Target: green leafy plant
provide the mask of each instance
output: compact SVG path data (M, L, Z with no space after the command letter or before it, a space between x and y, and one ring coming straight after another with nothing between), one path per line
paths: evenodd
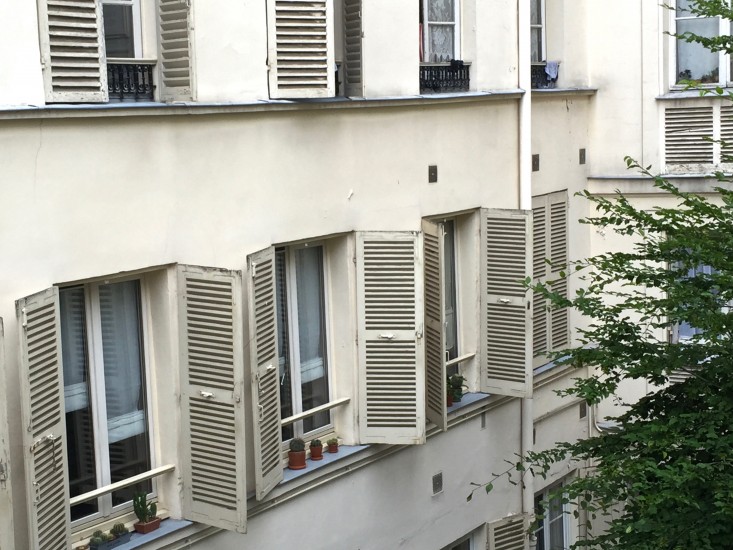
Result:
M466 382L466 378L459 374L455 374L447 377L447 385L448 389L452 394L454 400L460 401L464 393L464 390L468 390L468 386L464 383Z
M291 452L300 452L305 450L305 441L300 438L294 438L290 441L289 448Z
M140 523L147 523L155 519L157 515L157 505L153 502L147 503L147 493L142 491L135 493L133 497L133 506L134 512Z

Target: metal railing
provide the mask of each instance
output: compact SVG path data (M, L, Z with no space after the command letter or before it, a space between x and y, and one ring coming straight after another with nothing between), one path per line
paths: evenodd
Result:
M108 93L110 102L121 102L154 101L154 85L153 76L156 60L134 59L110 59L107 63Z
M470 64L464 62L460 60L453 60L449 63L421 63L420 68L420 94L433 93L467 92L470 88Z
M547 73L546 68L547 64L543 62L544 63L532 63L531 68L531 89L548 89L555 88L557 79L551 79Z

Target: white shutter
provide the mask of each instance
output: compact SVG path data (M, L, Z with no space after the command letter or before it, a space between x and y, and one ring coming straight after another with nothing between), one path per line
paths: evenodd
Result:
M364 96L363 81L362 41L363 37L362 14L362 0L344 0L343 12L345 80L345 95L349 97L360 97Z
M260 501L283 479L283 466L281 457L282 435L280 421L280 390L278 360L278 341L276 303L276 283L275 250L271 247L248 256L248 282L249 338L250 362L252 374L252 388L253 418L255 448L256 498Z
M549 229L550 239L550 252L551 268L550 280L555 281L551 285L552 290L567 299L568 295L568 280L563 274L567 275L568 263L568 207L566 191L549 195L550 205ZM568 308L555 308L550 313L550 328L551 348L554 351L569 345Z
M271 98L309 98L332 97L335 91L333 36L333 0L267 0L268 42L268 60Z
M445 351L445 334L444 271L444 228L442 223L435 223L428 220L422 220L424 254L425 316L425 354L426 376L426 409L427 419L443 430L447 429L446 380Z
M713 143L709 140L713 135L713 107L669 107L665 109L665 159L667 164L713 164Z
M106 65L103 43L101 4L98 0L38 0L39 28L42 66L46 101L50 103L106 102L108 98Z
M246 527L245 447L245 412L243 396L244 383L241 279L239 273L202 267L179 265L178 272L181 386L181 410L183 421L183 454L181 458L184 484L184 517L216 527L244 532Z
M511 516L492 522L488 523L488 550L528 550L529 546L528 527L529 529L528 519L525 514Z
M733 107L720 105L720 138L723 143L721 145L721 158L720 162L728 164L733 163L733 135Z
M66 440L58 289L52 288L19 300L16 304L20 341L20 370L23 429L23 448L25 464L30 536L30 548L42 550L60 550L70 548L70 530L68 468L66 450Z
M422 259L418 234L411 232L358 232L356 236L357 252L357 279L359 378L359 425L360 443L420 444L425 442L425 393L424 352L422 340L423 295L422 274Z
M531 346L532 324L529 295L523 285L523 280L530 275L532 267L532 244L529 212L514 210L493 210L481 209L481 298L483 302L481 321L481 383L482 391L495 394L530 397L532 393L532 363Z
M547 242L547 208L545 197L533 197L533 271L532 275L534 282L545 282L547 270L545 259L549 257ZM547 300L538 292L533 292L533 362L536 367L545 360L544 355L547 351L549 342L548 335L548 307Z
M190 0L159 0L159 12L160 88L160 98L164 101L193 101L192 67L192 47L190 31Z

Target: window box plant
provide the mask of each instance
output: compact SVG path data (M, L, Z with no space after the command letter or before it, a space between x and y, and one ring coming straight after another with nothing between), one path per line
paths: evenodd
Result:
M464 389L468 389L467 385L465 384L466 378L459 374L454 374L448 378L448 382L449 390L452 394L453 402L460 402L464 393Z
M338 439L336 438L332 438L327 440L328 450L329 453L337 453L338 451Z
M290 442L289 447L290 449L288 455L289 461L288 468L294 470L298 470L306 468L306 462L305 443L303 439L299 438L293 438Z
M323 449L323 445L320 439L315 439L310 442L310 456L311 460L323 460L323 455L322 453Z
M100 530L94 532L89 542L89 550L110 550L130 541L131 534L123 523L117 523L113 527L108 534Z
M154 502L147 503L147 494L144 492L137 492L133 497L133 505L134 511L139 521L134 524L135 531L142 534L146 534L159 528L161 519L157 515L157 506Z

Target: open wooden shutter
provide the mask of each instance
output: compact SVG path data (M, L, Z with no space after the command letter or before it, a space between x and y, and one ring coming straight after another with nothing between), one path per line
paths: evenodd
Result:
M255 450L256 496L258 500L264 498L283 478L283 468L281 456L282 436L280 421L280 390L278 360L278 340L277 325L275 249L271 247L248 256L249 339L250 359L252 374L252 400L254 411Z
M481 210L481 297L482 301L481 330L481 385L483 392L529 398L532 394L532 363L531 346L532 324L529 295L523 285L523 280L530 275L532 242L530 227L530 217L528 212L515 210Z
M362 16L362 0L344 0L343 12L345 80L345 95L349 97L362 97L364 93L363 81L362 42L363 37Z
M333 35L333 0L267 0L268 42L268 60L271 98L310 98L331 97L335 95Z
M488 523L488 550L529 550L529 538L527 532L529 527L527 515L519 514Z
M68 473L61 350L58 289L52 288L16 301L20 341L20 374L22 398L23 440L30 536L30 547L42 550L60 550L70 548L70 529Z
M244 384L241 276L235 272L195 266L179 265L178 269L181 387L181 406L183 441L182 465L184 489L184 517L216 527L242 532L246 531L245 429Z
M357 232L356 239L359 369L359 438L361 443L420 444L425 442L425 394L424 351L422 341L423 290L422 279L422 262L419 234L411 232Z
M424 256L425 313L425 354L426 376L426 418L443 430L447 429L445 338L444 270L443 260L444 234L443 224L426 220L422 221Z
M193 101L192 66L192 49L190 29L190 0L159 0L159 39L160 61L160 98L164 101Z
M545 259L549 257L547 241L548 210L547 203L544 196L533 198L533 270L532 277L535 282L546 282L547 266ZM533 365L538 366L545 362L545 354L548 349L549 340L548 329L548 302L539 292L533 292Z
M551 270L550 277L552 290L565 298L568 298L568 280L561 273L567 273L568 265L568 211L567 194L563 192L550 195L550 215L549 219L550 251L549 256L552 266L548 266ZM569 345L568 308L560 308L550 311L550 323L551 349L557 350Z
M38 0L39 34L46 101L50 103L104 102L108 101L107 77L103 40L101 4L98 0Z

